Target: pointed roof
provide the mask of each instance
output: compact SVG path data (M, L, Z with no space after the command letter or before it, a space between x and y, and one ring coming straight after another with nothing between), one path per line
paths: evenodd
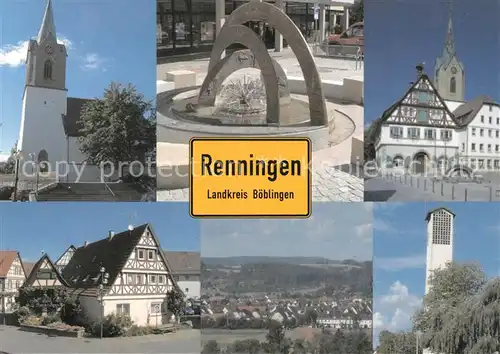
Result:
M103 266L109 275L108 282L108 287L111 287L122 270L134 249L138 244L144 233L148 228L157 245L161 245L150 224L144 224L116 234L78 248L69 262L63 270L62 275L71 288L84 289L97 289L99 285L100 270ZM171 273L171 269L163 253L160 248L159 253L166 265L168 272ZM172 279L175 287L178 284ZM93 292L86 292L90 295L94 295Z
M456 50L454 37L453 22L452 18L453 12L453 0L450 1L449 16L446 37L442 55L436 59L436 67L439 68L444 66L444 68L448 67L452 60L456 55ZM459 64L462 65L462 63Z
M440 207L430 210L426 215L426 216L425 220L428 221L430 220L430 216L435 213L439 211L443 210L449 213L454 217L457 215L454 213L449 209L445 207Z
M434 84L427 74L423 73L420 76L401 97L400 99L395 102L387 109L382 113L381 117L374 121L372 125L375 124L372 133L372 127L370 127L369 134L375 136L379 136L381 126L387 119L391 117L392 113L403 103L403 101L408 94L415 89L415 88L421 81L426 80L427 84L431 87L434 93L444 108L444 109L455 123L458 127L460 125L459 121L455 118L454 114L450 111L444 100L439 93Z
M69 287L67 283L57 269L57 268L50 258L45 252L41 257L35 264L32 269L25 282L25 286L32 286L34 282L38 279L37 276L38 272L40 268L44 262L46 260L52 269L55 273L58 281L60 282L62 286L67 287Z
M61 255L56 261L55 264L58 265L58 264L67 253L71 251L74 252L76 251L76 247L74 245L70 245Z
M27 277L30 275L36 263L32 262L23 262L23 265L26 278Z
M54 22L54 18L52 6L52 0L47 0L47 2L42 22L37 39L37 41L40 45L40 43L47 38L51 38L56 41L56 31Z
M0 277L6 277L14 261L18 256L21 261L21 259L18 252L16 251L0 251ZM24 267L23 265L23 269L24 271ZM22 265L22 260L21 263Z

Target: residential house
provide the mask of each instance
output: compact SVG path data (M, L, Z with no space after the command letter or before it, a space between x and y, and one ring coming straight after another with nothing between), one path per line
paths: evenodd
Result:
M44 253L38 261L34 265L31 271L27 277L24 286L35 287L67 287L67 283L62 277L55 264L51 260L48 255Z
M32 270L36 262L32 262L23 260L22 262L24 270L26 277L27 279L31 273Z
M170 266L174 278L182 291L183 291L187 298L199 298L201 295L201 280L200 282L201 267L200 252L176 252L164 251L164 254Z
M115 234L110 230L108 237L92 243L87 243L76 249L68 264L63 268L62 277L79 297L82 306L89 321L95 321L106 315L113 313L128 314L136 325L160 325L168 322L166 303L168 291L178 288L163 252L159 240L155 234L151 225L145 224L137 227L129 226L128 230Z
M57 260L55 264L59 272L62 272L64 268L69 262L74 254L75 250L76 250L75 246L71 245L70 245Z
M9 313L15 311L15 298L18 294L19 289L23 284L26 278L22 261L18 251L0 251L0 302L2 313Z

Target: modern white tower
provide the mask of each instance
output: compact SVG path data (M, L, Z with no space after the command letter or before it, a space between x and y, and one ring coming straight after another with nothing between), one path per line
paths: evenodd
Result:
M456 215L447 208L438 208L428 212L426 216L427 226L427 250L426 273L426 278L425 293L429 293L429 281L433 271L443 267L449 262L453 260L454 219Z

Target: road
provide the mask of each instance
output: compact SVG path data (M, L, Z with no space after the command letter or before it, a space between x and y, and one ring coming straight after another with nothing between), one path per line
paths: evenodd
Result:
M176 333L172 333L164 335L155 335L134 337L97 339L93 338L79 338L49 337L46 335L31 333L20 331L18 327L8 326L0 326L0 353L16 354L27 353L130 353L200 353L201 349L200 343L201 339L200 330L183 330Z

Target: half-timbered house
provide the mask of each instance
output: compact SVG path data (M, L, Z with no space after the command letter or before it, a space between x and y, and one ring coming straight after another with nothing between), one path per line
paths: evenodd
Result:
M22 261L18 251L0 251L0 310L4 313L14 312L15 308L15 298L18 294L19 289L23 284L26 278Z
M167 292L178 286L173 278L167 261L163 254L159 240L154 233L152 226L148 224L135 227L129 226L128 230L115 234L111 231L107 237L92 243L87 243L83 246L76 249L67 266L63 269L62 276L68 284L79 297L88 319L92 321L99 319L102 313L106 315L111 313L128 314L136 325L161 325L169 320L166 307ZM102 285L102 293L99 286Z
M381 166L389 166L395 169L411 169L416 173L423 173L431 160L435 158L444 162L446 158L455 156L458 150L459 144L458 132L460 128L458 123L437 91L429 77L423 71L423 66L417 66L417 79L400 100L399 100L383 113L378 138L376 142L376 148L377 160Z
M70 245L56 261L55 265L60 273L69 262L73 255L76 249L74 245Z
M51 260L47 254L43 254L41 257L34 265L23 286L34 287L68 287L65 281L62 277L55 264Z
M442 56L437 58L434 72L435 76L433 82L424 72L423 64L417 66L417 79L398 101L385 110L368 131L365 140L373 142L378 166L385 170L407 171L415 173L438 174L442 173L451 174L457 171L470 173L471 170L494 171L500 170L500 104L485 95L481 96L469 101L465 101L465 65L458 59L455 46L451 12Z

